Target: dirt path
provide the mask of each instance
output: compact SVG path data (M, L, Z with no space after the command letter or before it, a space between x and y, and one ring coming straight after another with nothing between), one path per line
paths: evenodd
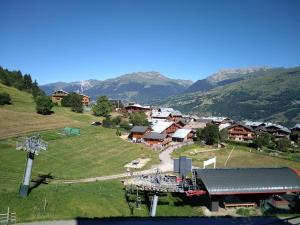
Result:
M168 147L166 150L163 151L159 154L160 164L152 166L152 168L151 169L134 172L133 175L146 174L151 174L155 173L158 169L162 172L169 172L173 171L173 160L170 155L176 149L183 146L185 144L179 144ZM102 176L86 178L69 180L64 180L50 182L53 183L62 183L66 184L79 183L84 183L100 181L101 181L124 178L131 176L130 172L124 173L106 176Z

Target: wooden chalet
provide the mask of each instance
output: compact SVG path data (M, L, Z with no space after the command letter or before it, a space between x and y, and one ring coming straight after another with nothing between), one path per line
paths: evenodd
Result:
M147 133L151 131L151 129L147 126L134 126L131 130L129 135L128 138L132 140L134 142L141 142L143 138L143 136Z
M271 123L266 123L265 128L266 132L270 133L271 134L277 139L284 138L289 139L289 136L291 132L289 129L280 125Z
M179 142L192 141L194 137L194 132L190 129L178 129L172 136L172 141Z
M52 102L55 103L59 104L60 105L63 98L70 94L70 93L63 90L59 90L54 92L53 91L52 98ZM88 106L90 102L90 97L86 95L82 94L78 94L81 96L82 96L82 104L86 106Z
M300 143L300 124L296 124L292 129L291 127L291 133L290 137L291 135L291 140L297 143Z
M82 96L82 103L84 106L88 106L90 102L90 96L84 95L85 94L80 94L78 95Z
M59 104L60 106L62 98L68 95L69 95L69 93L63 90L58 90L52 93L52 102L55 103Z
M228 138L231 140L245 142L252 142L255 136L255 134L252 128L248 126L241 124L233 124L227 128L228 132Z
M180 128L177 124L172 121L160 121L158 122L153 126L152 127L153 132L169 135L174 133L176 130Z
M146 133L143 137L144 142L149 145L153 146L154 145L159 145L163 147L166 147L171 141L171 139L166 136L168 135L154 132L148 132L150 133Z
M144 106L137 104L131 104L133 103L129 104L129 105L125 107L123 111L128 113L143 112L150 112L151 110L150 106Z

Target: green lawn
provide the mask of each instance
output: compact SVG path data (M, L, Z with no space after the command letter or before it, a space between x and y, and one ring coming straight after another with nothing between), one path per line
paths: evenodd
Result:
M147 157L151 158L148 167L159 162L158 157L158 153L140 144L135 144L129 143L116 136L115 130L98 127L88 126L81 128L81 136L66 136L58 134L58 130L45 131L40 133L44 140L48 141L48 150L39 154L34 161L33 177L39 174L47 174L51 173L55 179L69 179L108 175L126 172L124 165L129 162L139 157ZM26 161L26 153L15 150L16 138L12 138L0 141L0 175L1 183L0 190L10 190L19 185L21 181L24 168Z
M227 168L242 167L292 167L296 169L300 170L300 162L292 160L284 159L257 152L255 149L243 146L236 145L235 149L234 149L230 158L225 167L225 162L229 155L233 146L234 145L229 145L225 148L219 149L221 150L202 153L199 153L195 155L190 154L191 151L195 150L207 150L212 149L215 147L205 146L201 146L194 144L195 145L186 146L182 148L178 149L173 152L172 157L187 156L193 159L193 165L201 167L203 166L203 161L213 157L217 157L217 167L220 168L229 167Z
M35 189L33 189L28 198L22 198L17 195L17 186L14 191L13 191L1 196L0 207L0 212L4 212L7 210L7 206L10 206L11 211L16 212L18 222L41 220L70 219L78 217L108 217L141 216L148 216L149 212L146 204L142 204L141 209L134 209L132 215L128 203L126 202L123 187L120 181L116 180L113 181L98 182L86 184L57 185L42 185ZM182 205L182 199L178 197L173 197L170 195L159 198L157 213L158 216L197 216L201 215L200 207L193 207L189 205ZM47 203L45 211L44 212L45 198Z

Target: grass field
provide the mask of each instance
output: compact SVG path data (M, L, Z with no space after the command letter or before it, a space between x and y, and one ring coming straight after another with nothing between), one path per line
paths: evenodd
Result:
M0 92L5 92L9 93L12 99L12 104L10 105L0 106L0 139L11 137L38 130L46 130L68 126L80 126L82 125L81 121L92 120L91 115L80 115L72 112L71 113L69 109L61 107L54 107L54 114L45 116L37 114L35 111L35 104L31 94L24 92L18 90L12 87L8 87L0 83Z
M186 156L190 157L193 161L193 165L196 166L203 167L203 161L213 157L217 157L217 167L222 168L226 167L228 168L241 167L245 168L246 167L292 167L296 169L300 170L300 162L280 158L256 152L255 149L250 149L252 148L237 145L233 151L228 161L226 166L224 165L232 149L233 145L228 145L226 148L215 151L207 152L203 153L199 153L195 155L191 155L190 152L194 150L206 150L213 149L213 147L206 146L204 147L194 144L195 145L186 146L182 148L176 150L172 155L173 157Z
M149 210L146 204L142 204L141 209L134 209L132 214L128 204L125 199L123 186L119 180L112 181L98 182L86 184L58 185L42 185L38 188L33 190L28 198L22 198L17 196L17 187L14 191L1 196L0 208L0 212L5 212L9 205L11 210L17 213L17 218L18 222L41 220L69 219L81 217L86 217L90 218L97 217L113 217L136 216L149 216ZM159 198L157 213L158 216L197 216L201 215L200 208L185 204L182 204L183 199L168 195ZM46 207L44 212L45 200L46 198Z
M33 100L30 94L0 84L0 92L5 91L9 93L12 98L12 105L0 106L0 213L5 211L9 205L12 211L16 211L18 221L29 221L43 219L69 219L79 217L97 217L128 216L132 215L124 196L123 186L119 180L84 184L63 185L49 184L42 184L33 189L28 198L24 199L18 196L18 190L21 183L26 161L26 153L15 150L17 136L35 133L41 134L43 139L48 142L48 150L39 154L34 161L31 186L36 185L35 181L39 175L51 174L56 180L65 179L72 179L115 174L125 172L124 164L140 157L148 157L152 160L146 165L146 169L159 162L158 153L140 144L129 143L116 136L115 130L91 126L90 121L100 120L89 113L79 114L71 112L68 108L54 107L54 115L44 116L36 114ZM199 215L199 211L189 206L171 206L175 202L181 201L180 199L169 196L162 198L159 208L160 215ZM61 129L66 126L79 127L81 131L81 136L67 136L59 134ZM134 211L134 216L148 216L148 211L143 204L143 209ZM47 203L46 211L44 212L44 203L46 197Z

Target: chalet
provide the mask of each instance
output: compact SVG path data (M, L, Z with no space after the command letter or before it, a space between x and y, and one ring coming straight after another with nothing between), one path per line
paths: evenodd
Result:
M60 106L62 99L66 96L68 95L71 94L63 90L58 90L54 92L53 91L52 98L52 102L55 103L59 104ZM82 96L82 104L86 106L88 106L90 102L90 97L86 95L82 94L78 94L81 96Z
M177 110L173 110L171 113L172 120L176 122L176 121L180 120L183 116L181 112Z
M287 128L278 124L268 123L266 123L264 127L265 127L266 131L267 132L273 135L276 139L285 138L289 139L289 134L290 136L291 131Z
M63 90L56 90L58 91L54 91L52 94L52 102L55 103L59 104L60 106L62 98L68 95L69 95L69 93Z
M150 133L146 133L143 137L144 142L152 146L153 145L162 145L160 146L165 147L172 141L166 136L168 135L164 134L153 132L148 132Z
M181 118L180 120L176 121L176 124L180 127L178 128L182 128L191 122L191 119L187 118Z
M172 121L159 121L159 122L152 126L152 131L157 133L164 134L168 135L174 133L178 128L179 130L179 126Z
M81 96L82 96L82 103L84 106L88 106L90 102L90 97L86 95L82 94L78 94Z
M292 129L291 127L291 140L296 141L294 142L300 143L300 124L296 124Z
M255 134L252 128L248 126L241 124L233 124L227 128L228 130L228 137L230 140L246 142L252 142L252 141L255 136Z
M244 123L247 127L248 126L252 127L252 129L259 129L260 127L264 127L265 125L265 123L264 122L260 122L256 121L257 122L249 121L244 121Z
M190 129L178 129L172 136L172 141L178 142L191 141L192 141L194 136L194 132Z
M131 103L129 105L125 107L124 111L128 113L141 112L150 112L151 110L150 106L143 106L139 104Z
M195 120L192 120L182 128L187 129L193 129L191 130L196 131L197 129L201 129L206 127L208 124L212 124L212 120L204 119L199 119Z
M143 138L143 136L147 133L151 131L151 129L147 126L134 126L131 130L129 135L128 138L132 140L134 142L141 142Z
M210 116L212 117L203 117L200 119L204 119L211 120L213 124L217 125L218 126L221 124L230 123L232 124L233 122L230 118L226 117L216 117Z
M166 111L161 112L159 111L152 111L152 116L151 114L152 121L156 121L154 122L160 121L164 121L166 120L170 121L172 120L172 116L170 112Z

